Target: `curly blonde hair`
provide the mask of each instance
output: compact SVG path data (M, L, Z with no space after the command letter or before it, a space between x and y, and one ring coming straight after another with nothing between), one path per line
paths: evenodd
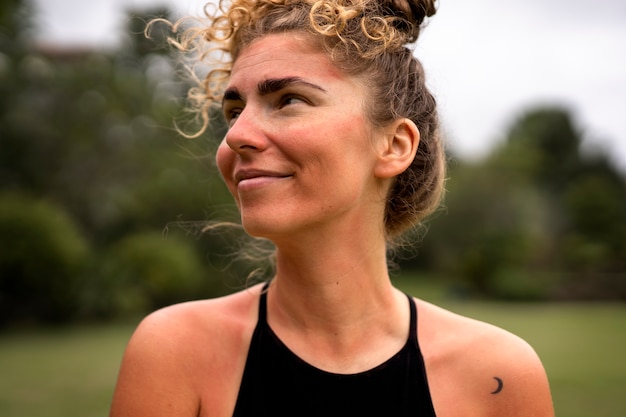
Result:
M390 243L419 223L439 206L443 194L445 170L445 155L439 131L439 124L435 100L426 87L423 67L407 46L417 40L425 19L436 13L435 0L220 0L216 5L212 3L205 5L206 19L202 25L179 31L181 36L170 42L184 52L196 51L198 62L209 63L210 71L188 94L189 101L202 120L201 134L208 128L213 108L220 105L224 88L228 80L233 63L243 49L255 40L267 34L295 31L306 33L326 50L335 64L348 74L361 77L367 81L369 99L366 108L372 124L382 126L400 118L410 118L420 130L420 141L416 157L408 169L396 177L387 197L385 217L385 229ZM183 22L178 22L173 29L178 30Z

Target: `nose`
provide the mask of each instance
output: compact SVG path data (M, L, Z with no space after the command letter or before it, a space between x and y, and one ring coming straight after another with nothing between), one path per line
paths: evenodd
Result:
M251 108L246 107L234 121L225 136L225 142L233 151L240 154L250 152L259 152L265 149L267 145L267 139L262 128L262 122L259 116Z

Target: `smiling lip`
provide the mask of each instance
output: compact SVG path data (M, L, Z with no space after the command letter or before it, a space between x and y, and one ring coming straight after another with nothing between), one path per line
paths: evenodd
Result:
M256 170L253 169L249 170L240 170L235 173L235 181L238 186L243 182L247 182L252 180L263 181L277 179L281 179L291 177L291 175L278 172L262 170Z

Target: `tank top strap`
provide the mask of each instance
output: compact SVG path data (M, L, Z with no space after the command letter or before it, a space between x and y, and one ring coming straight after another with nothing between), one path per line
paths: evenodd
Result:
M267 318L267 295L270 282L269 281L264 284L262 288L259 302L258 319L258 324L266 324Z
M405 293L409 301L410 311L410 318L409 341L414 345L418 346L417 330L417 307L415 301L411 295Z

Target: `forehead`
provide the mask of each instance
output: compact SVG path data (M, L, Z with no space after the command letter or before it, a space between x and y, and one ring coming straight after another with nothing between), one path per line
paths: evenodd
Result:
M233 65L229 84L243 88L249 83L255 84L260 80L270 78L295 77L324 80L328 82L351 81L349 77L334 64L327 53L306 35L296 32L283 33L266 35L243 48Z

